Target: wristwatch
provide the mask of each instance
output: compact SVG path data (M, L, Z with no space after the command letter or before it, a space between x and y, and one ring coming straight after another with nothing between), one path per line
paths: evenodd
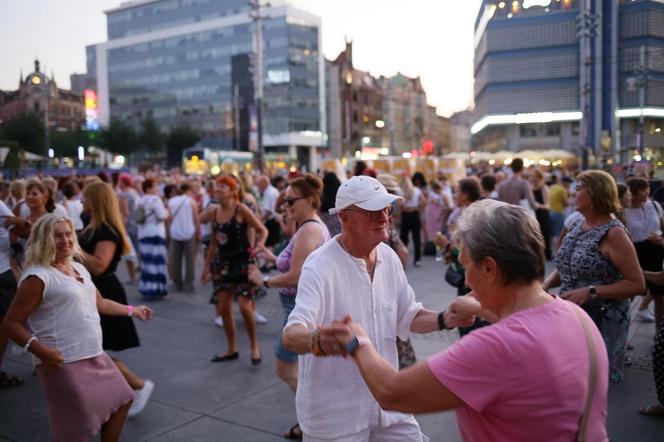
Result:
M367 345L371 344L371 342L367 337L363 336L357 337L359 336L355 336L353 340L350 341L345 344L345 348L347 353L352 355L360 345Z
M267 275L266 274L263 278L263 284L264 288L269 289L269 276Z
M592 285L591 284L588 288L588 291L590 295L590 298L593 300L597 299L598 296L596 287Z

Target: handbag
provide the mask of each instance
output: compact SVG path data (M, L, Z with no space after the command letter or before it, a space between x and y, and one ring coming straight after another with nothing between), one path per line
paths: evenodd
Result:
M460 272L455 269L453 264L450 264L447 269L445 273L445 279L448 283L454 287L459 288L464 286L465 282L465 276Z

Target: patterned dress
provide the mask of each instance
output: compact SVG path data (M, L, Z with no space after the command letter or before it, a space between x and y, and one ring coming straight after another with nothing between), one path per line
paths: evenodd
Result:
M212 228L212 241L217 241L217 251L213 259L210 271L215 293L224 290L232 290L234 295L255 298L256 291L248 279L248 266L254 262L251 256L251 245L249 241L246 222L238 222L237 217L237 205L232 217L226 222L222 224L218 223L216 213Z
M623 279L618 270L608 258L600 252L600 243L611 229L615 227L624 227L619 221L614 219L603 225L587 230L583 229L584 221L577 222L566 236L555 258L555 263L560 275L561 285L560 295L577 288L584 288L592 285L597 286L613 284ZM604 338L609 358L609 373L611 382L620 382L624 374L624 367L625 347L630 323L629 310L630 303L629 299L599 299L587 301L582 307L594 320Z

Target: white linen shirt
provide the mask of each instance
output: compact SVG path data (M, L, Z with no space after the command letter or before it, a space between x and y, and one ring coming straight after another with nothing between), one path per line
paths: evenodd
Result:
M266 212L268 211L272 213L268 219L273 219L276 213L276 204L280 194L279 190L272 185L268 185L265 190L262 194L262 201L261 208Z
M413 290L409 285L399 258L390 247L382 243L377 246L377 257L373 281L369 277L365 261L352 256L343 249L336 237L313 252L305 261L299 281L295 306L284 329L295 324L301 324L312 330L319 324L328 324L349 315L363 327L379 354L389 362L394 368L398 370L398 357L396 345L396 336L407 340L413 319L422 308L421 304L416 302ZM369 428L385 428L396 423L410 419L413 415L383 411L372 395L351 358L334 357L320 358L309 354L299 356L299 381L296 396L296 406L298 421L304 433L311 437L334 439L360 432Z
M75 262L71 262L73 267L83 279L83 284L75 278L65 274L53 267L31 266L24 271L20 280L19 285L29 276L35 276L43 282L44 288L40 304L28 317L26 323L32 335L37 337L41 344L55 348L59 351L65 363L86 359L98 356L103 352L102 345L102 332L96 302L96 288L92 281L89 273L84 266ZM33 366L36 366L42 362L32 354Z

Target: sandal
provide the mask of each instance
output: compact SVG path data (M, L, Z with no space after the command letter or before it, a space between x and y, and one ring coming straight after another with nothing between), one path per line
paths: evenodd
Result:
M303 436L302 430L300 428L299 423L296 423L295 425L290 428L288 432L284 433L283 437L287 439L302 440Z
M20 377L9 374L3 371L0 371L0 389L8 388L24 384L24 380Z
M659 404L655 404L657 405L650 405L639 409L639 413L644 415L653 416L664 416L664 406Z

